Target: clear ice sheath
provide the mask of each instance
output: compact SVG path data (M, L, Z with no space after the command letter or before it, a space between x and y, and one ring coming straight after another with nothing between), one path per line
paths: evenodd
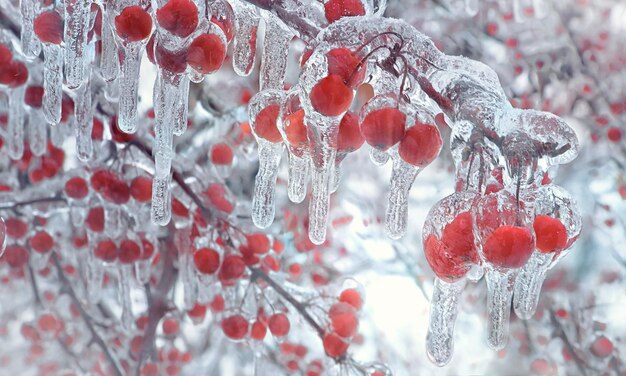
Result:
M41 111L37 110L32 110L34 111L30 111L28 121L28 133L29 145L33 155L37 156L41 156L46 153L47 145L47 124Z
M265 18L265 36L263 46L262 60L260 70L260 90L269 89L282 89L284 85L284 81L287 65L287 60L289 49L289 44L293 36L286 27L282 27L278 18L272 14L268 14Z
M393 160L393 165L389 195L389 199L385 219L385 233L392 239L398 239L403 236L406 232L408 220L408 198L411 187L417 176L420 170L398 158Z
M384 151L379 150L375 148L371 148L370 151L370 160L376 165L380 166L385 164L389 159L389 155Z
M50 141L54 146L61 149L66 138L66 131L65 127L61 126L51 126L50 129Z
M487 334L488 345L493 349L498 351L504 348L508 341L512 294L513 293L514 273L510 271L503 272L491 269L485 273L488 291L487 308L489 316Z
M100 69L103 79L107 82L113 81L118 76L119 70L118 48L115 42L112 28L110 24L103 18L101 37L101 52Z
M329 219L330 192L329 188L330 182L330 164L318 167L314 166L312 170L312 196L309 205L309 237L312 243L319 245L325 241L326 237L326 231Z
M164 70L159 70L157 80L154 89L154 107L156 120L155 131L155 140L156 142L154 151L155 165L155 176L162 178L169 176L171 168L171 163L173 156L173 119L174 111L177 107L178 103L180 84L182 80L180 75L176 75Z
M133 320L131 294L130 284L132 276L132 265L119 265L118 268L119 273L118 277L119 289L119 298L122 308L121 320L122 326L125 330L131 330L132 328Z
M307 157L301 158L291 153L289 155L289 171L288 192L288 196L291 201L295 203L300 203L305 199L306 195L308 174L309 174L309 161Z
M22 158L24 150L24 117L25 113L24 104L25 85L20 86L12 89L9 93L9 113L7 134L9 155L12 160L17 160Z
M266 228L271 225L274 219L275 211L275 188L282 151L282 144L271 144L267 141L262 141L259 145L259 168L255 182L255 188L252 205L252 218L255 225L260 228Z
M29 58L34 58L38 56L41 50L41 44L34 31L33 27L36 16L36 9L38 3L34 0L20 0L21 24L21 31L20 35L21 41L21 50L24 55Z
M119 99L119 112L118 123L120 130L126 133L132 133L136 132L137 122L138 88L141 58L143 50L143 43L139 42L132 42L120 48L123 54L120 64Z
M66 84L71 90L79 87L85 78L85 65L88 26L90 22L90 12L91 0L67 0L65 3L65 22L64 35L65 49L64 61Z
M452 282L446 282L436 277L432 298L430 302L430 318L428 331L426 341L426 348L428 357L438 366L443 366L449 362L453 354L454 340L454 328L457 315L460 296L466 284L465 278Z
M554 253L543 253L535 251L516 277L514 289L513 304L516 315L520 318L526 320L531 318L536 311L542 286L553 257Z
M63 68L63 49L61 46L52 44L44 44L43 48L44 60L44 76L43 80L44 92L42 104L44 115L48 123L55 125L59 123L61 119L62 100Z
M174 127L173 134L178 136L183 135L187 128L188 112L189 104L188 104L190 81L187 75L183 75L180 80L180 88L178 92L179 97L175 100L176 105L174 121Z
M76 144L77 156L82 161L87 161L91 156L93 151L91 135L93 124L93 113L91 93L91 81L87 80L77 91L74 110L75 114L75 124Z
M154 177L152 193L151 214L152 222L158 225L164 226L168 224L171 218L170 190L169 187L169 176L163 177Z
M234 41L233 46L233 67L235 72L240 76L246 76L250 74L254 66L254 62L256 53L256 35L260 18L258 17L255 7L240 0L236 0L232 2L236 17Z

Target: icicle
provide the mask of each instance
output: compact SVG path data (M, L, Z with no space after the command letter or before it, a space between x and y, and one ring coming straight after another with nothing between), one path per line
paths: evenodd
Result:
M188 75L182 75L180 85L180 90L178 93L179 97L176 101L176 106L174 118L174 135L180 136L185 132L187 128L188 116L188 111L189 103L188 105L189 93L190 81Z
M420 170L405 162L400 158L394 158L389 196L389 200L386 213L385 224L385 232L391 239L398 239L403 236L406 232L408 220L408 200L410 189Z
M106 21L106 17L103 17L101 36L101 55L100 66L101 74L105 82L110 82L117 78L119 71L118 49L114 37L113 31L109 22Z
M265 23L265 33L260 71L260 90L269 89L282 89L284 86L284 81L287 65L287 58L289 50L289 44L293 36L289 28L275 15L267 11L262 12Z
M256 36L260 18L257 13L255 7L240 0L234 0L232 3L235 13L236 18L235 23L235 32L233 48L233 67L235 72L241 76L246 76L250 74L254 66L254 62L256 53Z
M168 224L171 218L171 214L170 191L169 186L170 178L169 176L163 177L154 176L152 193L151 214L151 218L153 223L164 226Z
M77 156L82 161L86 161L90 159L93 151L91 135L93 124L93 111L91 94L91 80L87 80L76 92L74 104L76 144Z
M502 350L506 345L508 340L512 293L513 294L514 272L508 271L498 271L490 268L485 274L488 292L487 307L489 315L488 330L488 345L495 350Z
M454 328L458 311L458 307L460 296L466 284L466 279L462 278L453 282L446 282L436 277L432 298L430 304L430 318L426 344L427 354L430 360L439 366L443 366L449 362L453 354L454 336Z
M102 292L102 286L104 274L104 267L102 261L96 258L92 251L90 249L88 252L86 272L87 276L87 298L91 304L96 304L100 301ZM91 241L89 245L93 245Z
M53 145L58 148L62 148L64 141L65 143L66 135L66 131L65 127L69 126L67 125L69 124L59 124L56 126L51 126L50 129L50 140L52 144Z
M543 253L535 251L520 272L516 279L515 283L513 299L515 312L518 317L522 319L530 319L534 314L536 310L542 286L545 279L547 271L554 256L554 253Z
M189 310L193 308L197 299L197 287L195 275L196 274L191 251L191 245L190 241L191 231L191 227L186 227L176 232L176 242L178 250L178 257L180 276L183 287L183 301L184 309Z
M133 264L135 264L135 274L137 279L139 283L143 285L149 283L150 279L152 259L147 260L139 260Z
M105 205L105 229L104 231L106 235L114 239L119 237L125 229L123 225L122 218L122 212L119 206L118 205Z
M85 78L85 61L86 55L88 26L90 21L90 10L91 0L67 0L65 4L65 27L64 31L65 53L64 57L66 84L71 89L75 89L79 87Z
M309 171L309 161L308 156L301 158L292 153L289 153L289 171L288 192L288 196L291 201L295 203L299 203L303 201L306 195L307 182Z
M38 2L31 0L20 0L21 24L21 30L20 34L21 42L21 48L23 55L29 58L34 58L38 56L41 50L41 44L34 31L34 20L36 17Z
M384 151L375 148L371 148L370 151L370 158L372 162L376 165L381 166L385 164L386 164L389 159L389 155Z
M43 102L42 104L44 115L48 123L55 125L59 123L61 119L62 99L62 93L63 75L62 71L63 65L63 49L60 45L52 44L44 44L43 48L44 60L44 78L43 83L44 89Z
M9 120L8 118L7 141L10 159L17 160L22 158L24 150L24 116L25 112L24 105L24 97L26 85L22 85L9 90Z
M121 130L126 133L132 133L136 132L137 122L138 88L141 59L144 43L140 42L131 42L120 48L120 53L123 55L120 62L119 99L119 112L118 125Z
M280 143L274 144L264 140L259 140L259 169L256 176L255 187L252 206L252 218L255 225L260 228L266 228L270 226L274 220L275 210L275 189L282 152L283 145Z
M121 322L123 330L131 330L134 320L132 310L131 291L130 284L132 277L132 265L117 265L118 272L119 298L122 308Z
M154 151L156 176L162 178L169 175L171 168L171 162L173 158L173 127L175 112L178 107L181 93L184 89L183 81L185 81L181 74L174 74L165 70L159 70L156 83L154 89L154 107L156 120L155 131L155 135L156 143Z
M36 109L30 110L28 121L28 135L30 148L34 156L42 156L47 151L47 124L41 111Z

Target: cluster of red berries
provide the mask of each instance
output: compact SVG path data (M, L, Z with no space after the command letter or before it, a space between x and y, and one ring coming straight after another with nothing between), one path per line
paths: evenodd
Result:
M363 303L361 295L359 291L353 288L349 288L342 291L339 296L336 303L331 306L328 312L329 326L324 336L323 341L324 350L328 356L335 358L339 358L345 355L349 347L351 342L357 334L359 320L358 315Z

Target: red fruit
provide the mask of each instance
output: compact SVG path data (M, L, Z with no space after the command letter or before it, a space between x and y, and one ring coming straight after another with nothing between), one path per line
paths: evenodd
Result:
M178 321L174 319L165 319L162 324L163 333L167 336L171 336L177 334L180 328Z
M308 140L306 127L304 123L304 118L305 114L303 109L300 109L285 117L284 122L285 128L285 132L287 140L290 145L295 148L300 148L304 147L308 144Z
M55 316L49 313L43 313L39 318L37 322L37 327L39 331L56 333L61 330L62 326Z
M8 47L3 44L0 44L0 66L3 66L7 64L13 59L13 55L11 51Z
M224 282L233 281L240 278L244 274L245 270L245 263L242 257L235 255L229 255L225 257L219 272L219 279Z
M211 152L211 160L214 164L219 165L230 165L233 160L233 152L230 146L224 143L219 143L214 145Z
M91 136L92 140L100 140L100 142L103 138L103 128L104 130L103 124L99 119L94 117L93 120L93 126Z
M175 35L184 38L190 35L196 28L198 24L198 11L196 6L192 0L171 0L164 6L156 11L156 17L158 22L161 27Z
M251 330L251 337L255 340L263 340L265 337L267 332L267 328L265 324L264 324L260 321L256 320L252 325Z
M130 190L127 184L116 176L113 172L106 170L97 170L92 176L90 180L92 186L95 191L102 195L105 200L118 204L124 204L130 200Z
M24 84L28 79L28 71L25 65L21 62L14 60L3 66L0 70L0 83L8 86L12 88L18 87Z
M255 132L258 136L271 142L276 143L282 141L282 137L276 125L280 109L278 105L270 105L259 112L254 123L254 128Z
M465 261L453 255L449 250L447 246L433 235L429 235L424 244L424 250L426 258L433 271L440 279L451 282L465 275L469 269L469 264Z
M223 297L221 295L217 295L210 304L210 308L212 312L217 313L217 312L221 312L224 310L225 304Z
M152 179L145 176L137 176L131 181L130 190L130 194L136 201L141 202L148 202L151 200L152 190Z
M602 358L606 358L610 356L613 352L613 343L609 339L604 336L600 336L591 344L590 349L591 353L597 357Z
M341 292L339 297L339 301L350 305L357 310L361 309L363 303L362 298L358 290L353 288L349 288Z
M119 249L119 262L127 264L132 263L136 261L140 258L141 254L141 249L138 243L128 239L124 239L120 244Z
M118 35L126 41L131 42L141 41L149 37L152 30L152 19L149 13L145 11L142 7L137 5L125 7L119 15L115 17L115 28Z
M42 13L35 19L33 25L34 31L37 36L43 43L60 44L63 40L63 20L58 12L50 10Z
M211 17L211 22L215 24L220 27L224 33L227 41L228 42L232 41L234 34L234 22L228 16L227 18L225 15L218 19L214 16ZM227 2L224 2L225 6L228 10L224 13L233 13L231 5Z
M34 108L42 108L42 101L44 90L43 86L31 86L26 89L24 98L24 102L28 105Z
M446 245L447 249L453 257L456 257L466 262L479 263L479 257L475 248L473 230L473 219L470 212L463 212L455 217L453 221L445 226L441 238L442 243Z
M360 67L361 57L354 54L349 48L335 48L327 53L328 67L328 74L332 75L334 74L339 75L348 86L354 89L362 83L365 77L366 71L366 67L364 63Z
M515 226L501 226L494 231L487 239L483 247L483 253L486 260L494 265L509 268L519 268L528 260L533 251L535 246L533 237L531 233L527 228Z
M220 210L226 213L230 213L235 209L232 203L224 197L226 192L224 186L218 183L214 183L209 185L206 192L206 196L209 198L211 205Z
M192 68L201 73L206 74L216 71L222 66L226 53L226 48L221 39L216 34L203 34L194 39L194 40L189 47L187 55L187 62Z
M20 268L25 265L28 261L29 255L27 250L23 247L19 245L13 244L7 246L3 255L1 259L5 261L10 267L15 269Z
M353 100L353 92L344 82L342 77L335 74L331 74L318 82L313 88L310 93L311 104L316 111L326 116L337 116L342 114L348 110Z
M151 258L154 253L154 245L148 240L144 238L141 239L142 247L142 252L140 258L142 260L147 260Z
M51 250L54 244L54 240L48 233L44 231L40 231L33 236L29 240L29 244L31 249L39 253L45 253Z
M16 239L23 238L28 230L28 225L24 222L16 218L10 218L5 221L6 227L6 236Z
M343 338L350 338L356 334L358 326L358 319L355 312L354 307L346 303L338 303L332 306L329 312L329 316L333 330L337 335Z
M282 337L286 336L289 332L290 328L290 323L288 317L283 313L279 313L272 315L269 319L268 325L271 332L273 336L278 337Z
M538 250L544 253L559 251L565 248L567 244L568 236L566 228L558 219L552 218L546 215L540 215L535 218L533 225L536 237L536 246Z
M155 57L157 63L161 67L173 73L181 73L185 71L187 66L187 49L183 49L176 51L171 51L167 49L162 46L157 44L154 49Z
M214 274L218 269L220 265L220 257L219 253L215 250L210 248L203 248L196 251L194 255L194 263L197 269L200 273L207 274Z
M611 141L615 143L620 142L622 138L622 131L620 128L616 127L612 127L608 129L607 134L607 138Z
M361 16L365 15L365 10L362 3L358 0L329 0L324 6L326 19L331 23L336 21L343 17L357 16Z
M348 348L349 344L343 339L335 333L332 332L325 335L323 341L324 350L329 357L337 358L345 354Z
M95 257L106 262L114 262L118 255L118 250L116 244L111 240L103 240L98 243L95 248L94 253Z
M76 176L71 178L65 183L64 190L68 197L75 199L81 199L86 198L89 193L89 188L87 182L81 177Z
M367 143L373 147L383 151L385 151L399 142L403 137L405 133L405 129L406 115L396 108L386 107L368 113L361 124L361 132Z
M359 149L365 141L361 133L358 123L358 118L354 113L349 111L343 117L339 125L337 144L338 152L350 153Z
M438 155L442 146L442 140L438 128L432 125L418 123L414 126L407 130L400 143L399 150L399 154L404 161L417 167L424 167L431 163Z
M96 232L102 232L104 229L104 211L103 207L94 207L89 210L86 220L86 224L89 230Z
M241 315L233 315L235 316L228 317L222 320L221 326L223 331L226 336L232 339L237 340L243 339L247 335L248 331L248 321Z
M191 317L196 319L203 320L206 314L207 308L205 305L199 304L196 303L192 309L187 312L187 314Z
M270 251L270 242L268 238L265 234L261 233L255 233L257 234L246 235L246 240L250 249L256 254L264 254Z

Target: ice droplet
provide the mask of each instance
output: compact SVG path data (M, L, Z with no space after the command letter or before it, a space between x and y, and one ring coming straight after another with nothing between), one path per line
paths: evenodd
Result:
M153 183L151 213L151 218L153 223L163 226L167 225L171 218L170 190L169 187L170 178L169 175L165 177L155 176Z
M370 158L372 162L376 165L381 166L385 164L386 164L390 157L389 156L386 152L375 148L371 148L370 151Z
M421 170L405 162L400 158L394 158L392 172L388 203L385 220L385 233L392 239L400 239L406 232L408 220L408 196L412 185L420 171Z
M295 203L301 203L306 196L307 190L307 183L309 172L309 160L307 157L301 158L291 153L289 155L289 171L288 192L288 196L291 201Z
M63 68L63 48L55 44L44 44L43 48L44 60L44 76L43 80L44 92L42 105L45 118L51 124L55 125L59 123L61 119L62 90L63 76L62 70Z
M501 271L489 268L485 274L488 289L487 306L489 317L487 333L487 341L489 346L496 351L503 349L506 345L508 341L511 304L515 274L513 271Z
M457 315L460 296L466 284L466 280L463 278L453 282L446 282L436 277L432 298L430 304L430 318L426 344L427 354L430 360L440 367L448 363L452 357L454 342L454 328Z
M521 270L515 281L513 300L514 309L517 316L522 319L530 319L534 314L536 310L542 286L546 277L546 273L554 256L552 253L543 253L535 251Z
M64 35L65 49L64 61L66 84L71 89L75 89L79 87L85 78L86 57L87 39L88 27L90 23L90 0L67 0L65 3L65 20Z

